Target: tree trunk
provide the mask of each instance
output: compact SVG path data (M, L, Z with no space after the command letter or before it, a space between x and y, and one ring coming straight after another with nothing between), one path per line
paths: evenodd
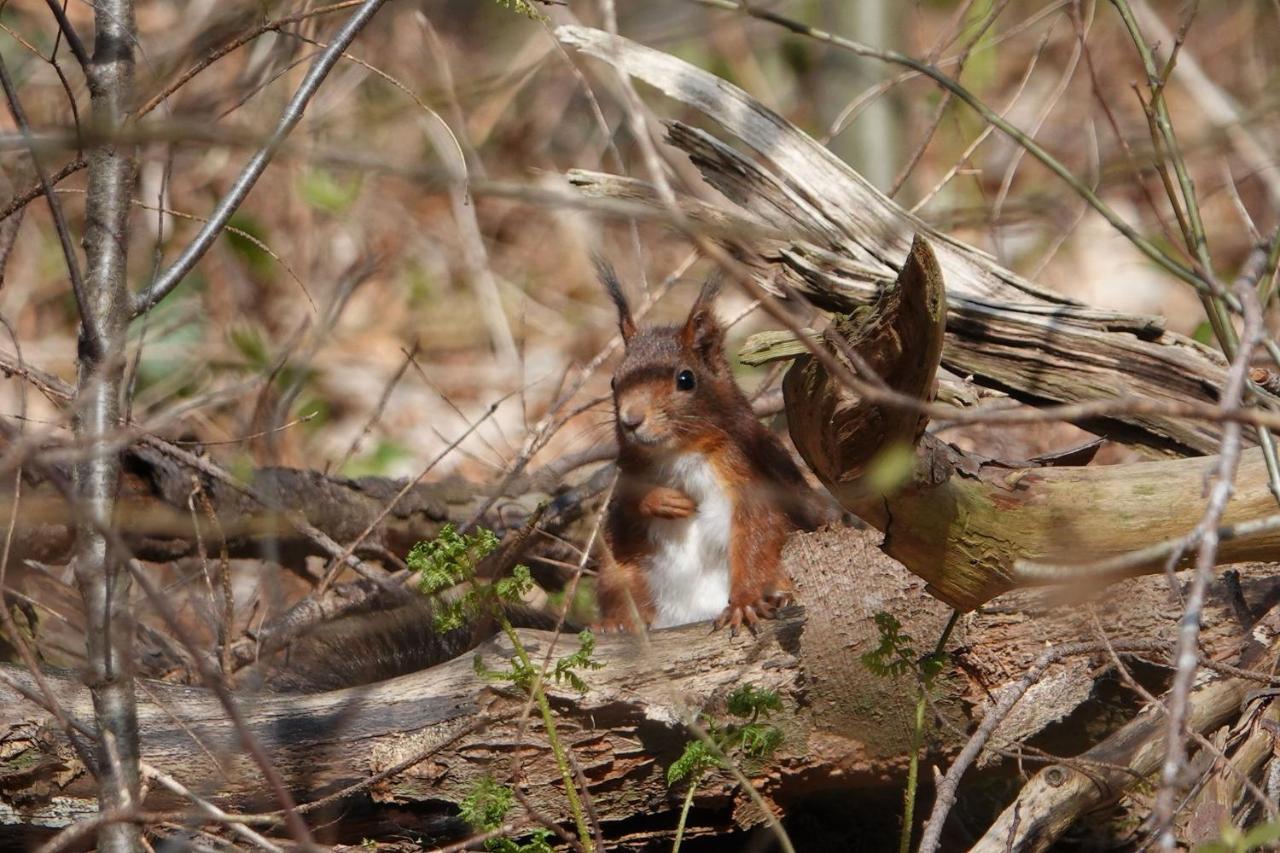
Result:
M87 614L87 656L99 735L97 760L102 812L130 808L139 795L139 738L135 707L133 638L134 630L129 593L132 580L110 538L121 471L111 443L120 426L124 394L125 338L131 312L127 275L128 222L136 169L134 146L111 140L123 127L132 105L136 30L132 0L102 0L95 8L95 35L93 59L86 70L92 107L92 122L106 140L89 150L85 245L87 272L81 315L79 375L74 435L93 454L74 467L75 573ZM109 853L132 851L140 846L140 829L133 823L107 823L98 832L98 847Z

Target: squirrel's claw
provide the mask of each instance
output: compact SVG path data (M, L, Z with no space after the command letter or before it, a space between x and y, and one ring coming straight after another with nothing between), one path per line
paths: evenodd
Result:
M739 607L731 605L725 609L717 619L714 626L716 631L728 625L731 636L736 636L744 624L753 635L755 632L755 628L759 620L756 609L762 602Z
M770 592L745 605L735 605L731 603L716 619L713 630L718 630L729 625L731 636L735 636L744 625L755 635L757 625L761 619L772 619L777 617L778 610L790 603L793 599L792 593L786 590Z
M792 592L788 590L781 590L769 593L765 598L771 609L775 611L783 608L794 602L794 597ZM773 616L768 617L773 619Z

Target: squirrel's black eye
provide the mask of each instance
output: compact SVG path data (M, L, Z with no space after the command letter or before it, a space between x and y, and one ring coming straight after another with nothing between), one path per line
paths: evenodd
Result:
M681 371L676 378L676 386L679 390L686 391L692 390L695 385L695 377L692 371L686 369Z

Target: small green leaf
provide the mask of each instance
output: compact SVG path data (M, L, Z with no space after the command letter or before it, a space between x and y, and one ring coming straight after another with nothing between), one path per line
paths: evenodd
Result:
M461 803L459 807L459 816L475 829L485 831L494 829L501 825L506 815L514 804L514 795L510 788L497 782L489 775L478 780Z
M945 653L932 653L921 658L919 663L919 667L921 678L926 684L930 684L944 669L949 658Z
M783 734L775 725L760 723L749 723L742 726L737 733L737 738L744 754L751 758L762 759L773 753L783 741Z
M523 15L532 20L545 23L548 19L537 10L533 6L530 0L497 0L499 5Z
M736 716L744 718L753 718L762 713L766 715L772 711L780 711L782 707L781 700L776 691L759 689L750 684L744 684L739 687L728 697L727 706L730 713Z
M914 651L910 635L903 633L901 624L891 613L879 612L873 617L880 635L880 641L877 648L862 655L860 660L875 675L885 677L895 677L903 675L912 670L917 657Z
M443 525L435 540L420 542L412 548L406 560L410 569L421 574L420 587L423 592L430 595L436 594L449 587L473 579L477 563L494 550L498 544L497 536L491 531L483 529L469 535L459 533L453 523Z
M688 743L680 757L669 766L667 773L667 784L671 786L687 778L697 778L708 770L718 766L719 762L709 747L702 740L696 740Z
M875 494L883 495L892 494L902 487L911 476L915 465L915 450L904 442L896 442L889 445L873 458L869 464L864 481L868 489Z
M347 182L342 182L326 169L316 168L305 171L299 182L299 192L304 201L312 207L333 214L342 213L357 199L361 189L361 180L357 177Z
M1212 326L1208 321L1204 321L1197 326L1191 337L1196 341L1207 346L1212 346L1215 340L1215 337Z
M521 564L514 567L509 577L499 579L494 585L497 595L501 600L511 603L517 603L523 600L524 595L532 588L534 584L529 568Z
M595 639L589 630L584 630L578 634L579 648L574 653L560 658L555 665L553 677L557 683L567 683L580 693L585 693L587 689L586 682L574 671L579 669L598 670L604 667L603 663L593 659Z

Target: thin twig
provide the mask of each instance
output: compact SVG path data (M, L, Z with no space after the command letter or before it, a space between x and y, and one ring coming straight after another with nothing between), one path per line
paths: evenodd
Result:
M1145 255L1166 271L1204 292L1214 293L1213 283L1168 255L1162 248L1139 233L1064 165L1036 142L995 112L959 82L933 65L894 50L881 50L808 25L770 10L731 0L689 0L700 5L737 11L860 56L868 57L910 68L929 78L953 94L991 124L1015 141L1068 185L1096 211Z
M144 763L142 767L144 775L179 796L189 800L206 816L226 826L228 830L249 842L255 844L272 853L283 853L283 848L263 836L246 825L240 816L231 815L207 800L193 792L179 781L163 771Z
M1199 662L1198 644L1204 599L1213 573L1219 541L1216 530L1234 489L1234 479L1240 456L1241 428L1237 423L1224 427L1220 457L1213 470L1213 482L1205 512L1198 526L1201 532L1195 572L1180 623L1174 660L1175 674L1170 692L1167 749L1153 813L1153 825L1158 844L1165 850L1176 849L1173 823L1178 783L1186 760L1186 720L1190 696ZM1221 400L1222 408L1239 406L1245 390L1251 355L1263 333L1262 317L1252 288L1242 283L1233 289L1244 308L1244 323L1239 351L1235 354Z
M228 192L214 209L207 222L174 262L147 287L135 295L132 305L133 317L148 311L178 285L206 252L253 187L288 135L301 119L308 105L345 50L386 0L365 0L315 61L282 113L277 125L266 143L247 163Z
M987 711L980 724L936 787L935 801L918 848L919 853L934 853L938 848L945 820L956 799L959 783L966 770L978 756L997 727L1008 715L1016 704L1043 675L1049 666L1067 657L1094 653L1105 650L1105 645L1097 642L1075 642L1046 649L1025 672L1019 681L1006 687L993 707ZM1116 651L1153 651L1167 649L1167 643L1155 640L1114 643Z
M517 392L512 391L489 406L484 415L425 465L415 477L408 479L402 487L368 524L364 530L337 555L326 569L315 591L317 595L323 593L337 576L338 571L352 559L354 551L363 543L392 511L409 491L422 481L431 470L495 413L501 404Z
M68 226L60 204L53 190L53 184L42 163L31 136L29 122L20 102L17 92L2 56L0 56L0 85L3 89L11 114L29 150L31 159L38 176L41 190L46 198L66 264L76 302L82 317L85 313L87 296L84 280ZM85 334L94 334L96 330L86 327ZM101 345L94 340L93 345Z
M945 91L935 107L928 127L885 193L890 198L895 198L922 158L951 105L954 95ZM1003 0L989 9L975 31L968 39L957 59L954 74L957 78L961 76L974 47L1008 5L1009 0ZM927 62L936 65L944 42L941 37L927 56ZM973 5L974 0L968 0L956 13L956 20L966 16Z
M1190 730L1189 734L1201 748L1214 756L1250 793L1264 810L1268 812L1269 819L1275 820L1277 816L1277 808L1248 776L1237 768L1223 750L1198 731ZM1090 605L1089 612L1091 624L1095 633L1106 647L1113 666L1119 674L1123 682L1150 707L1166 710L1159 699L1138 682L1116 652L1093 607Z
M90 72L91 60L84 44L68 18L62 5L56 0L46 0L47 5L55 17L62 35L66 38L68 46L87 76Z
M236 700L221 673L214 669L200 649L180 623L165 597L152 583L145 570L136 560L130 558L125 562L131 574L167 626L187 649L203 682L212 692L228 715L242 746L258 767L272 795L281 805L285 822L290 831L303 848L310 849L314 847L310 834L283 779L258 739L252 734Z

